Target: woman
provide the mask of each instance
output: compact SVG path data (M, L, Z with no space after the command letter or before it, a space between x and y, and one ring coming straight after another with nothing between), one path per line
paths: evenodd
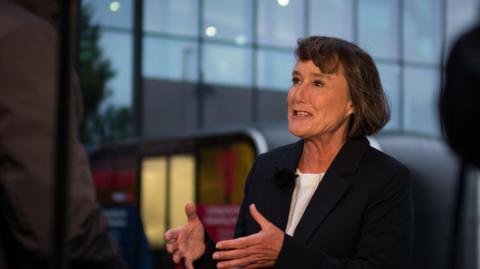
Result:
M354 44L335 38L313 36L299 40L296 55L297 62L292 73L292 85L288 95L288 113L289 131L302 139L296 143L281 147L258 157L249 174L235 232L235 239L219 242L215 245L204 233L203 226L196 216L194 204L186 204L188 224L184 227L166 231L167 249L176 263L183 261L188 269L195 267L208 268L373 268L407 268L409 264L412 235L412 221L411 192L407 169L394 159L371 147L365 137L379 131L389 119L389 112L376 67L370 56Z

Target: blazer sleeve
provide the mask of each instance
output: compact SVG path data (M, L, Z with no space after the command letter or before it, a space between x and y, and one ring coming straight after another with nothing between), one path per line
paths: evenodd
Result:
M396 171L391 179L376 193L370 199L364 217L361 229L361 233L354 253L351 257L341 259L333 257L318 248L296 242L295 238L285 235L284 243L274 268L281 269L293 268L306 269L310 268L341 269L367 269L371 268L400 269L408 268L410 262L412 238L412 202L411 185L408 170L403 166Z
M8 203L7 226L16 242L36 259L46 259L51 252L51 240L53 189L53 168L55 124L56 74L56 35L52 27L46 24L30 24L11 31L0 38L0 193ZM117 268L122 267L116 248L109 237L106 220L95 202L94 190L87 157L77 135L77 119L73 118L69 128L71 128L70 146L71 150L71 164L70 191L68 195L68 222L66 252L68 259L93 268L98 264L105 268Z

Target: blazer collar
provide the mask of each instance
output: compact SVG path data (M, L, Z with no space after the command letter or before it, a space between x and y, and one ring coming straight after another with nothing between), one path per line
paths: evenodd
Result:
M316 229L341 199L350 186L350 183L345 180L342 176L352 173L356 171L363 155L369 144L368 140L364 137L348 140L343 146L328 169L312 198L303 215L295 231L294 237L302 243L308 243L309 239ZM298 165L303 148L303 139L289 146L278 160L272 182L267 189L266 197L270 197L267 202L267 218L280 229L285 230L287 224L291 200L294 188L294 174Z
M360 162L362 157L369 145L369 140L365 137L360 137L348 140L343 146L339 152L330 166L327 172L331 170L340 175L344 175L352 173L356 171Z
M349 140L344 144L339 152L330 166L327 172L331 170L340 175L343 175L355 172L365 151L369 145L369 140L365 137L360 137L358 138L354 138ZM303 150L304 140L302 139L294 143L289 145L277 162L275 169L276 172L281 171L287 171L293 173L295 173Z

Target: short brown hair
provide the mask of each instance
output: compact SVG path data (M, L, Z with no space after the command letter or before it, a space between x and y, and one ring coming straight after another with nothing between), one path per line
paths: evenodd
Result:
M350 118L347 134L347 139L367 135L371 135L379 131L388 121L390 117L390 110L380 80L379 74L373 60L370 55L354 44L341 39L321 36L312 36L298 40L295 54L297 61L306 61L310 60L319 68L321 72L329 74L338 72L342 66L343 68L345 77L348 84L349 92L354 108L354 113Z

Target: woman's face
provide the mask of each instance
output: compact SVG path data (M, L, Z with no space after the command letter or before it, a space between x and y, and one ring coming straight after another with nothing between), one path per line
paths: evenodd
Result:
M292 73L292 85L288 94L288 114L289 130L293 135L304 138L317 138L341 135L343 140L346 131L349 115L354 112L348 89L348 85L344 75L343 66L340 67L336 73L328 74L324 73L310 61L298 61Z

